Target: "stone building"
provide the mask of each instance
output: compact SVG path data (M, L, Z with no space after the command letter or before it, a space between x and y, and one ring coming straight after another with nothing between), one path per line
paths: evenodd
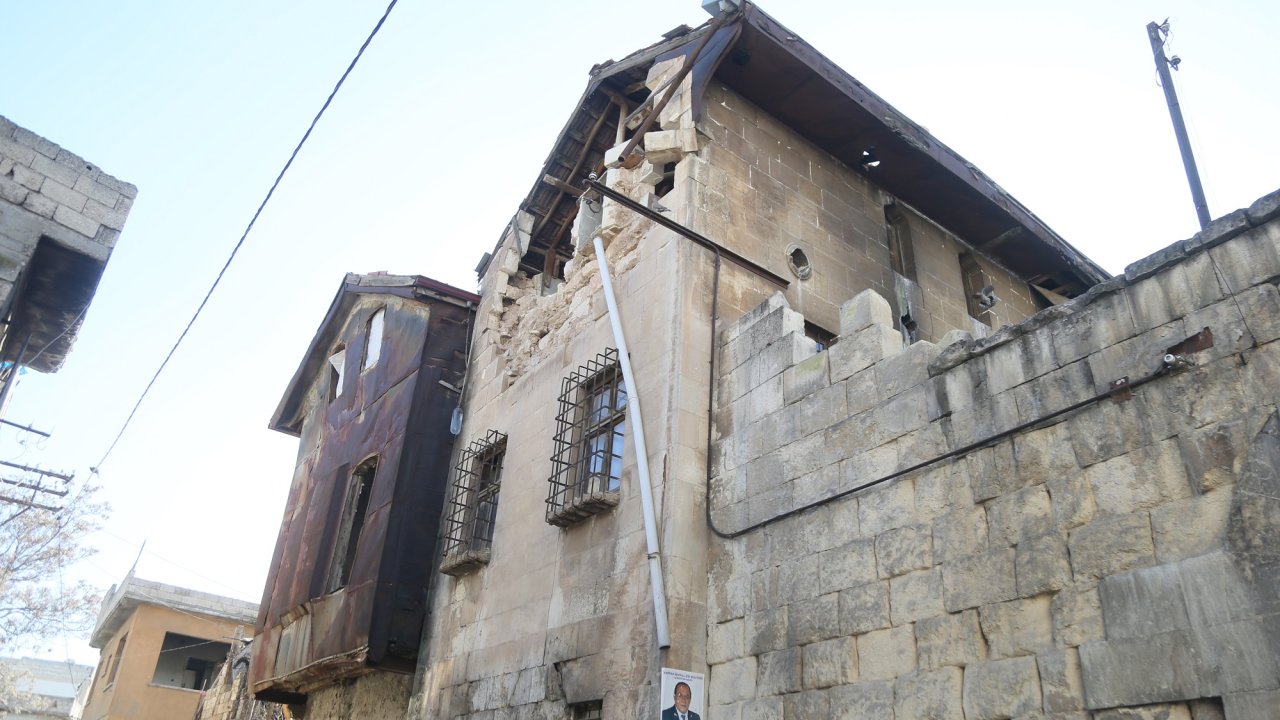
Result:
M231 643L248 635L258 608L253 603L137 578L130 573L120 585L112 587L105 597L89 642L102 652L80 717L86 720L169 720L192 717L204 690L209 686L227 655Z
M94 668L69 661L54 661L31 658L0 658L0 716L12 720L56 720L70 718L78 714L73 712L74 701L80 689L92 676Z
M79 156L0 116L0 321L0 358L8 368L28 368L41 372L56 372L65 361L137 194L137 187L112 177ZM17 373L7 368L1 376L0 412Z
M752 4L744 2L697 29L676 28L658 44L597 68L529 194L479 268L481 289L461 390L464 415L447 472L418 480L443 489L437 539L420 547L419 563L435 563L412 684L358 673L307 698L306 717L393 716L404 698L407 718L654 718L673 701L660 687L664 667L706 677L692 693L701 718L1190 719L1280 717L1276 463L1280 250L1280 196L1274 195L1110 279L987 177Z

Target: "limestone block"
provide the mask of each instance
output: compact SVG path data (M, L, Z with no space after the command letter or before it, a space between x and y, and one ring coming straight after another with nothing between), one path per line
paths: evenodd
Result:
M805 689L824 688L856 682L858 678L857 654L855 640L851 637L842 637L808 645L803 648L802 669L803 685Z
M815 354L817 345L801 333L792 332L759 350L751 357L744 360L734 371L735 382L745 388L756 388L778 375L791 366Z
M644 155L646 160L652 164L660 166L667 163L679 161L685 153L696 153L698 149L698 139L697 132L693 127L668 130L654 131L647 132L644 137Z
M1090 484L1082 471L1067 476L1049 479L1048 484L1055 522L1058 528L1066 530L1078 527L1092 521L1096 515L1097 511Z
M783 716L783 696L772 696L771 697L759 698L742 703L742 720L769 720Z
M784 402L791 404L815 392L830 387L828 364L828 356L827 352L820 352L783 371ZM836 387L838 391L843 392L842 388Z
M846 410L846 393L844 388L838 385L818 389L802 401L790 406L799 413L798 424L798 434L802 437L821 431L848 417ZM784 373L784 397L786 377Z
M815 689L797 693L788 694L782 697L782 715L773 717L795 718L830 717L830 707L829 692L824 689Z
M797 477L793 482L793 500L796 506L804 506L819 502L835 495L841 488L841 475L839 465L834 463Z
M819 554L811 554L795 558L782 564L778 572L778 597L781 602L790 603L811 598L818 596L819 578Z
M867 412L867 430L873 444L878 445L925 427L928 423L928 392L926 387L919 386L888 400L884 405ZM925 456L913 458L913 464Z
M859 540L819 553L819 591L824 593L846 589L874 581L877 576L874 540Z
M1154 507L1170 501L1191 496L1192 489L1186 478L1176 440L1167 440L1161 443L1085 468L1085 475L1099 510L1106 514L1125 514Z
M977 554L987 549L988 528L985 508L980 505L953 511L939 518L933 526L933 549L935 562L944 563L960 558Z
M1180 631L1145 637L1086 643L1079 648L1087 707L1095 708L1140 705L1216 695L1216 689L1211 681L1218 673L1213 668L1214 659L1202 656L1195 646L1195 640L1187 632Z
M983 633L987 640L990 657L996 659L1034 654L1052 647L1052 626L1050 604L1050 596L1045 595L985 606L979 609L979 617Z
M800 648L794 647L762 654L759 658L759 662L756 687L758 693L762 695L775 695L802 690L802 657Z
M1021 476L1017 471L1014 460L1012 444L1002 443L997 446L982 448L964 457L964 461L967 465L974 501L981 502L1017 490L1031 483L1033 478Z
M1136 331L1127 300L1122 293L1109 293L1095 297L1092 302L1075 313L1064 317L1054 324L1054 346L1058 365L1063 366L1108 346L1118 343L1134 335Z
M1044 592L1060 590L1070 584L1072 577L1065 538L1057 532L1051 532L1040 536L1024 540L1019 543L1016 550L1015 565L1018 595L1022 597L1031 597Z
M755 657L747 657L717 665L712 665L710 669L709 689L708 694L720 704L752 699L756 693L757 661Z
M1185 604L1180 572L1176 565L1162 565L1115 575L1101 579L1098 587L1107 639L1144 637L1156 634L1189 628L1190 624Z
M963 670L953 667L947 667L938 670L913 672L900 676L895 683L895 720L964 720L962 705Z
M942 591L941 572L937 567L927 570L921 570L890 579L890 597L891 621L895 626L945 614Z
M867 632L857 638L858 661L860 678L864 680L892 680L898 676L916 669L916 652L913 628L909 625Z
M772 314L781 308L789 308L789 304L782 292L778 291L733 322L728 324L722 332L720 341L723 346L727 346L757 324L767 318L772 328L761 328L763 345L791 330L798 329L803 330L803 316L800 316L800 328L784 327L787 316Z
M26 188L33 191L39 191L46 179L44 175L38 173L23 165L11 165L12 176L13 181Z
M931 528L923 525L915 525L889 530L877 536L875 542L878 575L883 578L894 577L912 571L931 567L933 563L931 533Z
M1178 436L1181 458L1189 479L1198 492L1205 492L1232 482L1243 460L1248 441L1246 424L1241 419L1232 419L1185 432Z
M884 359L884 361L873 366L878 390L881 398L891 398L907 390L923 384L928 380L927 365L939 351L934 344L926 341L920 341L909 346L900 352Z
M1013 548L1002 548L975 555L950 560L942 565L945 607L950 613L987 604L1011 600L1017 596L1015 573L1015 553Z
M1051 604L1055 643L1060 646L1079 646L1087 642L1102 639L1104 634L1101 606L1096 587L1090 583L1082 583L1070 588L1065 588L1054 595Z
M770 345L793 333L804 334L804 317L785 306L785 300L779 293L729 327L722 336L724 345L722 356L721 372L730 371L757 355Z
M787 631L787 644L793 646L803 645L833 638L840 634L838 593L833 592L819 597L790 604L787 609L788 626Z
M1045 712L1054 713L1084 710L1084 691L1078 651L1076 648L1063 648L1041 652L1037 657L1039 673L1043 696L1043 708Z
M69 207L59 204L54 211L53 218L56 222L85 236L91 238L95 236L100 226L98 222Z
M709 624L706 654L708 663L713 665L723 663L746 655L745 623L741 618L726 622Z
M1103 518L1072 531L1069 536L1068 544L1074 577L1078 580L1088 578L1097 578L1153 564L1155 560L1149 515L1143 511L1132 514Z
M987 504L987 518L990 534L990 545L994 547L1015 545L1024 539L1038 535L1052 525L1052 514L1049 493L1044 485L1035 485L996 498Z
M746 616L744 629L748 645L748 652L752 655L759 655L763 653L780 649L786 646L787 626L787 607L784 606L751 613Z
M1204 660L1203 665L1195 668L1201 696L1207 695L1210 687L1226 692L1242 692L1280 688L1280 656L1276 651L1275 638L1280 637L1280 618L1273 615L1263 618L1194 629L1194 650L1198 660ZM1175 671L1182 669L1175 664Z
M65 185L48 178L39 188L42 193L72 211L81 212L87 200L86 196Z
M842 383L846 390L846 404L849 415L857 415L866 411L877 405L879 401L879 394L876 382L874 368L868 368L850 376Z
M863 682L837 687L829 691L832 720L863 720L867 718L893 718L895 696L892 682Z
M873 488L858 496L859 506L859 526L865 535L877 535L885 531L913 523L915 519L914 496L914 483L908 478L898 478L883 485ZM873 478L863 477L862 483ZM884 477L882 473L874 477Z
M996 660L967 667L964 674L963 705L966 720L1000 720L1022 716L1040 709L1042 697L1035 657L1018 657L1004 660Z
M1169 503L1151 511L1152 533L1156 556L1158 562L1165 563L1202 555L1222 546L1230 513L1232 492L1230 488L1221 488L1201 495Z
M1255 617L1260 611L1269 612L1271 608L1255 606L1255 589L1248 586L1254 582L1247 582L1236 564L1222 551L1182 561L1178 565L1188 616L1192 626L1199 627L1223 624Z
M858 634L888 627L890 623L888 582L880 581L853 587L840 592L839 607L841 632L845 634Z
M1237 291L1250 287L1280 274L1280 224L1275 222L1250 230L1220 245L1209 250L1227 285Z
M1012 343L993 348L981 356L980 365L982 376L981 383L988 394L995 395L1020 385L1028 379L1023 368L1022 349L1020 344Z
M840 330L839 335L843 338L875 325L893 328L894 320L892 308L887 300L873 290L868 289L860 292L856 296L842 304L840 308Z
M978 612L974 610L967 610L960 613L941 615L918 621L915 625L919 665L923 669L934 669L946 666L964 667L987 660L987 647L979 625Z
M1018 475L1030 478L1032 482L1046 482L1052 478L1068 476L1075 473L1079 467L1070 441L1069 426L1065 423L1059 423L1016 436L1013 440L1012 454L1015 467Z
M952 461L921 470L915 477L915 503L917 520L923 522L931 522L957 510L972 508L974 504L967 471L967 464L959 461Z
M1225 712L1225 716L1231 720L1273 720L1280 716L1280 690L1266 690L1266 691L1226 694L1223 699L1223 705Z
M877 362L902 350L902 336L890 325L873 325L848 336L842 336L840 340L826 351L830 354L830 368L832 381L837 382L871 366Z

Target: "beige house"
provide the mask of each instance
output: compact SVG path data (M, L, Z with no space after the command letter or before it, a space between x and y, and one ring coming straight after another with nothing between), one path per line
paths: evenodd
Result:
M81 716L84 720L170 720L192 718L204 690L210 685L228 654L232 641L250 635L257 612L256 604L136 578L131 574L106 596L89 644L102 651Z
M986 176L752 4L710 3L714 18L700 28L677 27L658 44L592 70L587 88L525 200L479 268L482 288L461 388L463 413L447 474L419 480L446 484L437 542L420 562L436 564L412 684L373 667L307 688L306 717L656 719L674 700L661 686L664 667L691 679L690 708L704 718L890 718L1108 720L1143 718L1255 720L1280 717L1280 542L1280 396L1279 193L1109 278Z

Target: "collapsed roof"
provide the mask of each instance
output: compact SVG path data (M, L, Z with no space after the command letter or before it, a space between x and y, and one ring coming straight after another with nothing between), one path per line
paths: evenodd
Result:
M532 231L520 268L530 274L562 275L564 262L573 256L568 234L577 210L575 199L561 184L579 186L588 173L602 170L605 152L615 144L620 117L615 100L636 108L650 96L644 81L653 63L697 52L692 78L694 118L701 117L701 93L713 78L770 113L851 168L872 174L873 182L993 258L1026 281L1070 298L1110 276L1099 266L1075 249L987 176L753 4L744 2L740 10L722 22L710 21L694 30L683 26L666 34L665 40L622 59L593 68L587 88L557 140L538 178L519 209L532 217ZM862 167L863 152L873 148L879 163L872 171ZM560 180L561 186L542 181L545 175Z

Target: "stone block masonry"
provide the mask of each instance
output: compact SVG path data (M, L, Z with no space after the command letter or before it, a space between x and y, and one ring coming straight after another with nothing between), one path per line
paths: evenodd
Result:
M869 289L841 306L839 339L823 351L797 333L806 320L778 294L722 332L710 515L726 539L711 568L714 582L751 589L741 601L708 606L711 716L751 718L764 708L827 708L832 717L952 718L959 720L1161 718L1248 720L1280 717L1280 345L1280 191L1142 261L1080 297L975 341L964 333L904 346L886 299ZM1183 344L1207 328L1214 338L1210 347ZM1134 384L1129 392L1108 394L1114 380Z

